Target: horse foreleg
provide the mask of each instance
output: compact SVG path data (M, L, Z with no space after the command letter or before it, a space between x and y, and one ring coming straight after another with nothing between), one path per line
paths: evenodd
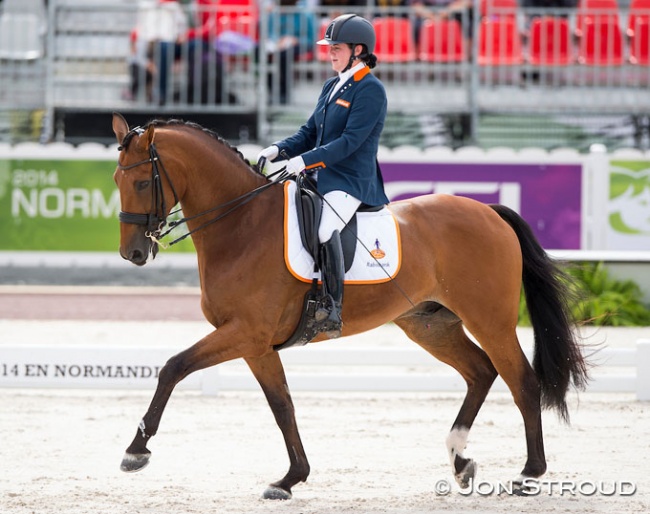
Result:
M121 470L125 472L135 472L144 468L149 462L151 453L147 448L147 441L157 433L163 412L170 397L176 385L184 378L194 372L241 356L241 346L233 343L236 331L225 326L213 332L186 350L170 358L159 372L157 388L146 413L140 423L134 439L127 449L121 464Z
M294 407L286 380L284 370L279 355L275 352L256 358L249 358L245 359L255 377L258 381L265 395L279 427L283 435L289 456L290 466L288 473L280 480L269 485L263 494L263 499L290 499L292 495L291 488L297 483L306 481L310 471L310 467L301 441L295 417Z

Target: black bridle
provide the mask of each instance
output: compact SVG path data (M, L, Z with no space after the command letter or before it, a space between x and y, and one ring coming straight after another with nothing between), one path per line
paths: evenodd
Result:
M118 163L118 168L122 170L129 170L148 163L152 164L151 183L151 212L144 214L119 211L119 221L123 223L146 226L146 237L155 238L161 237L161 232L166 224L167 212L162 181L163 174L171 188L174 196L174 206L179 202L178 196L171 180L160 158L156 149L155 144L151 143L149 147L149 158L126 166L124 166ZM139 128L133 129L137 134Z
M170 185L174 198L174 205L178 204L179 200L177 193L154 144L152 142L149 147L149 158L126 166L118 163L117 167L122 170L129 170L148 163L152 164L151 183L152 194L151 203L151 212L144 214L119 211L119 219L120 223L140 225L146 227L145 236L151 239L154 243L161 244L160 239L170 234L173 229L192 220L226 207L231 207L224 212L177 238L163 247L171 246L183 240L192 234L223 218L238 208L244 205L262 192L277 183L285 182L290 176L284 168L273 174L280 176L274 181L270 181L242 195L195 215L167 223L167 212L162 181L163 176ZM140 135L145 131L140 127L135 127L126 135L118 150L123 150L130 139L135 135ZM172 215L178 213L181 209L168 213ZM165 225L170 227L163 232ZM260 167L258 162L258 172Z

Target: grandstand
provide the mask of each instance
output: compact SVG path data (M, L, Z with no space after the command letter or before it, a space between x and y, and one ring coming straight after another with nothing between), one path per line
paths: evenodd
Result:
M271 12L258 8L256 0L220 0L208 8L181 1L187 26L204 30L196 42L173 46L177 36L169 13L156 13L155 0L49 0L46 9L44 0L3 0L0 4L0 141L52 140L113 142L108 114L115 110L128 113L131 120L144 121L153 116L181 116L215 128L234 143L271 141L293 132L311 111L324 79L332 74L325 52L312 44L333 16L332 8L277 7ZM572 9L543 9L524 6L516 0L475 0L473 17L467 12L425 20L417 34L414 14L405 8L378 8L372 0L357 12L373 20L378 36L376 73L387 87L390 115L382 143L387 146L414 145L543 147L572 146L586 149L592 141L603 142L613 149L622 145L648 148L650 137L650 0L582 0ZM298 37L312 41L286 54L272 37L287 25ZM149 75L147 63L155 70Z

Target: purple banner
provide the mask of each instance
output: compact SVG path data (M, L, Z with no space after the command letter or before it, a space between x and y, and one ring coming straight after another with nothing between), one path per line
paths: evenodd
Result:
M492 164L470 163L406 163L386 162L381 164L387 194L392 201L430 193L445 193L469 197L485 203L498 203L506 205L520 213L533 229L543 247L547 249L580 249L581 231L582 165L573 164Z

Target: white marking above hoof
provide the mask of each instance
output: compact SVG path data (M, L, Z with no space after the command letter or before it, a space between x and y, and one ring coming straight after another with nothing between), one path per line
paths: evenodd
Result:
M463 458L463 452L466 447L469 431L466 427L452 429L448 435L446 440L446 444L451 465L454 466L456 457L457 455Z

